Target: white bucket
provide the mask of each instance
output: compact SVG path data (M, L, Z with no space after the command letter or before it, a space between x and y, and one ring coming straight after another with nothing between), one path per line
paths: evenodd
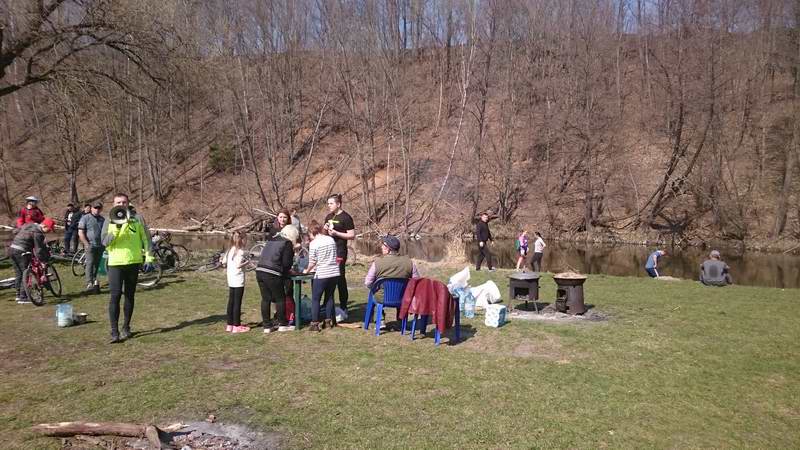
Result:
M59 304L56 311L57 327L70 327L73 323L73 309L71 304Z

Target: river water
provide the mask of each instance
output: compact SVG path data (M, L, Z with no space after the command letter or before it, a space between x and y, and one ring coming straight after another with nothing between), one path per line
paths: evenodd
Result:
M608 245L550 241L545 251L542 270L549 272L573 270L585 273L643 277L647 276L643 268L647 257L655 248L632 245ZM742 252L720 249L724 261L729 264L735 284L783 288L800 288L800 256L795 255L759 252ZM475 242L458 242L438 237L428 237L418 240L402 241L401 252L416 259L434 262L442 261L452 254L467 254L474 262L478 252ZM700 265L709 252L696 248L668 249L669 255L661 259L659 272L664 275L688 279L697 279ZM223 234L179 234L175 233L172 239L174 244L181 244L194 251L221 250L227 245ZM499 268L515 268L516 256L513 239L497 241L490 247ZM381 252L377 240L355 240L358 261L366 261ZM0 233L0 238L7 242L9 237L8 233Z

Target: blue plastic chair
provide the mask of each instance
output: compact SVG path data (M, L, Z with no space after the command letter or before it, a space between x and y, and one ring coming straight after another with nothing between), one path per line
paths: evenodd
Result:
M454 317L455 339L452 343L456 343L460 341L460 313L458 300L451 297L451 301L454 301ZM412 321L412 326L410 335L410 339L414 341L417 321L420 317L419 315L415 315ZM425 335L428 322L429 316L425 315L421 319L421 334ZM437 346L440 344L441 334L437 326L435 328L435 345ZM401 334L405 332L406 320L404 317L403 324L403 329Z
M368 331L370 320L371 322L374 309L375 313L376 336L380 335L381 322L383 321L383 311L385 307L396 308L399 313L402 302L403 296L408 280L404 278L387 278L375 280L371 288L368 297L368 301L365 312L363 328ZM374 296L383 287L383 303L376 302ZM402 318L402 328L401 335L405 332L407 317Z

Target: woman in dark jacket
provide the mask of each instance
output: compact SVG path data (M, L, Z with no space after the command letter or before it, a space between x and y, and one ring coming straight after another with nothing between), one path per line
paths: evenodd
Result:
M261 253L256 270L256 276L261 294L261 308L264 333L269 333L273 331L289 331L295 329L288 324L285 312L285 283L289 276L294 262L294 243L299 238L297 228L288 224L274 237L268 240ZM270 321L270 305L273 301L276 305L276 312L275 321Z

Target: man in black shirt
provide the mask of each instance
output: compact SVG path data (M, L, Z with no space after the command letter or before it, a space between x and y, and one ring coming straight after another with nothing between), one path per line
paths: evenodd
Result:
M325 222L324 227L336 243L337 255L337 261L340 271L340 277L337 284L340 306L343 311L347 314L348 292L347 282L345 272L345 264L348 254L347 245L347 241L355 239L354 221L348 213L342 210L341 205L342 202L340 194L333 194L327 200L327 205L329 213L325 218Z
M480 221L477 223L475 235L479 246L479 254L476 265L476 270L480 271L483 260L486 259L490 271L494 271L493 261L493 257L488 247L488 243L494 241L488 226L489 217L488 213L485 212L480 215Z

